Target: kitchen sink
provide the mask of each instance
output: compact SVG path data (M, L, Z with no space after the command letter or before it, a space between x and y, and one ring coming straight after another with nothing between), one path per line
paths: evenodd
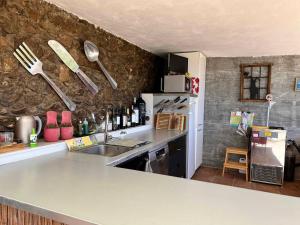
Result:
M133 149L134 148L121 146L108 145L103 144L99 145L88 147L78 151L78 152L82 153L91 154L100 155L108 157L113 157L129 151Z

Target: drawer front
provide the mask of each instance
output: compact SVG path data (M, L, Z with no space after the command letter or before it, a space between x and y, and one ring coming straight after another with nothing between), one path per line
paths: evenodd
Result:
M186 177L186 136L183 136L169 143L169 175L179 177Z

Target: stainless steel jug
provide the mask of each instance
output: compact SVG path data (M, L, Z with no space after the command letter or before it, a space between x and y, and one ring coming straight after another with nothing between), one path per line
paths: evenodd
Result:
M42 127L42 123L41 119L37 116L23 116L19 117L16 117L16 123L15 130L16 138L17 140L21 140L24 144L28 144L29 142L30 135L32 131L32 128L35 128L37 132L37 135L39 135L41 131ZM39 124L38 125L38 126L35 125Z

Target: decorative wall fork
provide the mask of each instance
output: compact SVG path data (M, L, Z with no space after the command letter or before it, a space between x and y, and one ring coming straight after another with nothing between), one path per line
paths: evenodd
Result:
M46 74L43 70L42 68L43 64L35 55L26 44L24 41L16 50L13 54L28 72L32 75L40 74L48 83L55 91L58 95L63 101L66 105L70 111L75 111L76 107L76 104L68 97L64 94L61 90Z

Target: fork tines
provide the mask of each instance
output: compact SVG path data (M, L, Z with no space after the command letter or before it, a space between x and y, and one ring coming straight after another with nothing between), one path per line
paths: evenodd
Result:
M38 61L38 59L35 55L26 44L24 41L16 50L13 54L24 67L29 71L34 64Z

